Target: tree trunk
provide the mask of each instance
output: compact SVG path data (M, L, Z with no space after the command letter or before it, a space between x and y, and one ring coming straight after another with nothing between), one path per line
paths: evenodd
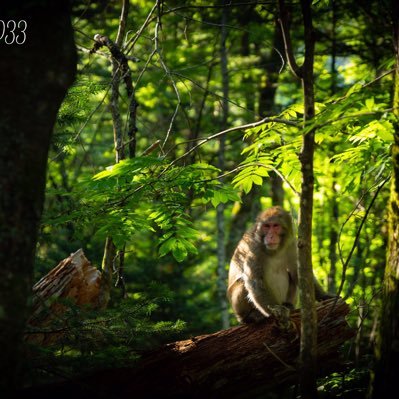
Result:
M338 226L339 210L337 197L338 195L336 187L337 182L335 169L333 169L332 178L330 205L331 212L330 217L329 252L330 268L328 273L327 282L328 292L335 293L337 288L336 285L336 266L337 262L338 232ZM337 23L337 11L336 0L331 0L332 20L332 30L331 35L332 39L331 48L331 95L336 94L337 88L337 70L336 66L337 60L337 39L336 37L337 31L336 27ZM336 153L334 144L332 150L332 154Z
M17 382L18 367L22 337L28 310L28 297L32 288L33 265L38 226L41 217L44 198L45 179L47 159L50 140L58 109L66 93L74 78L76 66L76 56L70 19L69 1L61 0L56 2L45 0L38 2L10 1L4 0L1 4L1 20L26 21L26 30L17 29L19 45L10 33L9 41L15 40L12 44L5 44L3 36L1 41L0 74L0 190L1 194L0 203L0 345L2 352L0 359L0 392L10 390Z
M331 197L330 201L331 205L330 223L329 246L329 254L330 266L328 274L327 281L328 292L335 293L337 289L336 284L336 276L337 252L338 240L339 236L337 231L338 227L339 210L337 197L338 195L336 188L335 189L336 183L335 174L333 171L333 180L331 190Z
M298 266L301 314L303 319L301 341L301 371L300 384L302 396L308 398L317 398L316 375L316 358L317 330L313 276L312 255L312 227L313 205L314 177L313 165L315 137L315 131L311 130L303 135L303 142L300 157L302 178L298 230ZM315 44L311 11L311 0L301 0L301 4L304 24L305 57L302 69L302 79L304 98L304 127L315 116L314 97L314 79L313 75L314 49Z
M99 35L95 35L95 42L94 51L103 46L107 46L111 54L112 75L110 107L112 118L114 135L115 163L118 163L126 158L125 141L125 137L119 103L119 90L121 79L125 84L129 102L128 127L127 131L129 154L129 158L134 158L136 151L136 134L137 130L136 121L136 116L137 104L130 70L126 56L121 50L126 30L127 19L129 11L129 0L123 0L117 36L114 42L106 36ZM105 306L111 295L112 282L114 273L117 273L117 285L122 289L122 297L126 297L126 291L123 273L124 264L125 244L118 251L111 236L108 236L105 241L102 265L102 271L103 275L102 284L102 300Z
M395 123L394 142L391 148L392 154L393 171L391 181L391 194L389 204L389 227L387 257L383 286L383 293L380 323L375 351L375 364L370 387L370 397L374 399L388 397L397 390L397 380L399 372L399 253L399 6L396 1L392 1L393 12L394 42L396 63L394 77L394 89L393 112L396 119Z
M297 369L299 349L299 337L294 333L288 335L281 332L272 318L258 324L243 325L214 333L168 344L143 356L136 366L94 372L92 375L48 386L30 388L21 392L20 398L36 397L58 399L90 394L99 397L114 398L118 397L151 398L248 398L252 395L265 393L276 387L288 387L297 381ZM322 366L318 370L320 376L342 369L342 361L339 354L341 345L354 335L355 331L349 327L345 320L350 308L340 299L336 304L334 299L319 304L317 310L319 329L317 353L319 362ZM292 312L292 319L299 334L300 331L300 311Z
M230 324L229 321L228 304L226 294L226 282L227 278L226 267L225 227L225 218L224 213L225 207L225 203L220 203L217 207L217 280L217 286L221 317L221 328L228 328ZM229 111L228 97L229 93L229 83L226 46L228 15L228 8L224 7L222 11L221 32L221 66L223 93L223 100L222 119L221 130L226 130ZM225 136L223 135L219 141L218 166L220 170L224 170L225 164Z
M313 273L312 262L312 226L314 179L313 162L314 156L315 130L306 130L303 135L301 151L299 155L302 177L299 215L298 230L298 264L300 303L303 322L301 326L302 330L301 341L301 354L300 383L302 396L310 399L318 397L316 386L316 360L317 330ZM288 63L294 75L300 79L303 87L304 105L304 125L305 129L308 122L312 120L315 114L314 97L314 79L313 72L315 40L312 19L311 0L300 0L303 19L305 52L304 62L301 68L297 65L293 51L288 26L288 14L284 0L279 0L282 30Z

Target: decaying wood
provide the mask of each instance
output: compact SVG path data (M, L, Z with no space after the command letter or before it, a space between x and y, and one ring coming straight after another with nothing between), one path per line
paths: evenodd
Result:
M65 312L66 306L61 301L68 299L76 306L90 305L94 308L100 307L100 290L101 274L88 260L85 256L82 249L80 249L63 260L53 269L36 283L33 288L33 302L31 315L28 321L28 332L25 337L26 341L42 345L53 343L62 336L62 332L58 331L53 331L49 326L53 323L56 318L62 319L61 315Z
M251 393L296 383L297 374L296 369L299 352L300 312L296 311L291 315L295 326L294 332L284 334L272 319L256 325L243 325L214 333L168 344L143 356L137 365L95 372L90 376L40 389L35 389L33 393L46 397L69 397L75 394L90 393L110 398L128 397L141 398L203 398L249 398ZM318 323L318 338L317 355L320 375L335 371L342 362L340 358L340 349L342 344L354 335L354 330L349 327L345 319L349 309L344 301L332 299L317 305Z

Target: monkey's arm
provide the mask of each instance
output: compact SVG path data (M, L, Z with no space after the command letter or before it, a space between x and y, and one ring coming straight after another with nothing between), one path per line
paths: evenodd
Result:
M259 311L268 318L272 314L274 314L273 309L275 306L279 306L276 298L272 291L269 287L265 287L263 277L263 272L260 265L252 261L251 257L244 263L243 272L243 279L246 290L248 294L248 298Z

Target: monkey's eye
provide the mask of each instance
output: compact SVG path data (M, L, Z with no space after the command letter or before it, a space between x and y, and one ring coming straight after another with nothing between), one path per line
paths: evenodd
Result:
M262 226L262 230L265 232L269 232L270 230L274 232L279 232L281 229L281 225L278 223L263 223Z

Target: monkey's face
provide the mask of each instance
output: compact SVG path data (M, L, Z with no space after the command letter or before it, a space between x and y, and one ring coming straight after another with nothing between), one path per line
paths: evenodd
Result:
M268 251L276 251L282 246L284 234L284 229L282 225L276 220L271 219L260 223L260 228L262 240L265 246Z

